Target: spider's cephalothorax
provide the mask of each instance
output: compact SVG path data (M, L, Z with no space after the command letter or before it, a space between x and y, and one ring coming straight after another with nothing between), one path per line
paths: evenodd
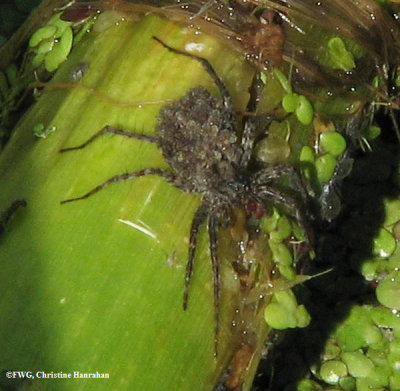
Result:
M107 126L80 146L63 149L63 152L83 148L101 135L109 133L156 143L159 147L171 169L150 168L114 176L82 196L62 201L64 203L84 199L113 183L148 175L159 175L183 191L201 194L202 201L193 218L190 233L188 259L186 269L183 307L187 307L189 285L192 275L198 232L203 223L207 221L213 275L215 332L217 344L220 291L218 249L218 231L221 224L227 222L230 208L245 206L250 202L263 203L270 201L283 204L290 208L302 227L306 226L301 212L294 200L274 187L271 183L274 179L286 174L296 174L291 166L263 166L255 172L250 172L249 167L255 136L255 122L252 117L245 118L241 140L238 137L237 118L229 92L207 60L170 47L154 38L170 51L193 58L201 63L218 87L221 97L213 97L204 87L196 87L188 91L183 98L162 108L159 113L155 136L142 135ZM257 99L253 96L249 108L254 111ZM255 87L250 95L255 95Z

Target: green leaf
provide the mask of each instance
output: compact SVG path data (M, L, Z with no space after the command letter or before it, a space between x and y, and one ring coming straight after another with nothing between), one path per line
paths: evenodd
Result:
M219 93L214 82L196 60L168 51L151 37L157 36L173 47L184 48L185 41L200 39L207 49L205 53L235 99L238 111L245 110L248 98L241 96L242 88L235 80L252 81L252 68L243 64L243 58L210 37L184 34L180 27L155 16L148 16L135 23L122 23L83 38L60 67L50 85L44 88L38 101L21 120L12 138L0 157L0 210L4 210L14 199L26 199L27 207L13 218L0 241L0 261L2 265L0 306L7 316L2 326L0 368L18 367L36 371L107 373L109 378L93 382L86 379L64 379L57 384L58 389L101 390L210 390L214 388L237 348L232 319L239 316L238 322L250 316L254 335L260 336L249 352L255 355L245 373L243 389L249 389L268 328L263 318L263 311L240 314L235 313L240 288L227 255L221 254L221 273L227 286L222 292L218 358L214 357L215 326L212 275L207 231L204 225L200 233L187 311L182 308L184 279L191 222L201 196L184 192L158 177L146 177L114 184L85 200L62 205L60 201L82 194L114 175L149 167L168 167L160 150L153 144L116 136L105 136L81 150L59 153L60 149L78 145L107 125L145 134L153 134L159 110L163 105L180 98L192 87L202 85L214 94ZM78 85L70 89L70 76L79 62L89 65ZM34 379L30 390L54 390L54 382ZM33 130L40 131L55 129L44 138L35 137ZM221 233L221 242L229 241L229 235Z

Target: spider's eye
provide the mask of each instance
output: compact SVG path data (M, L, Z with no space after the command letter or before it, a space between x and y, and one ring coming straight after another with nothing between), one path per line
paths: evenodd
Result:
M238 193L244 191L245 187L245 185L239 182L229 181L227 184L229 188L231 188L233 191Z

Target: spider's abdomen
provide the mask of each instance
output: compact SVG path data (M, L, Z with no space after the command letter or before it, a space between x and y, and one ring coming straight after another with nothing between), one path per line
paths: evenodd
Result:
M159 144L165 158L173 170L177 175L179 187L189 192L203 192L211 189L222 177L228 179L234 176L233 167L237 165L241 151L237 144L235 116L233 109L224 107L222 99L214 98L204 87L197 87L188 91L182 99L164 107L160 110L158 123L156 131L160 139Z

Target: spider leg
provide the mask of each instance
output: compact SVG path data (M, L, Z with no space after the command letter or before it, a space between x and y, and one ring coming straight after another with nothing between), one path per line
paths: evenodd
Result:
M252 156L253 149L255 138L255 132L257 127L254 119L250 117L246 117L241 143L243 153L240 160L240 167L246 167L249 163Z
M203 201L197 210L193 218L190 231L188 258L186 268L184 285L183 304L183 309L186 310L187 308L190 281L193 273L193 265L195 253L197 242L197 236L200 228L208 214L209 206L207 201Z
M219 319L220 303L220 279L219 270L218 247L218 219L214 212L210 214L208 221L208 227L209 235L211 260L212 264L213 282L214 306L215 339L214 340L214 355L217 356L218 350Z
M288 195L273 188L266 185L262 185L254 188L253 193L256 199L265 200L272 200L285 206L289 207L293 212L295 218L303 231L306 235L306 239L309 245L313 247L314 239L313 231L300 206L296 200Z
M113 134L119 135L125 137L132 138L149 142L156 143L159 141L158 137L148 135L138 134L130 132L110 126L104 126L100 131L95 134L82 144L74 147L64 148L59 151L62 152L66 152L68 151L82 149L95 140L103 135L108 133Z
M247 106L247 112L251 113L255 113L259 102L260 101L262 92L264 88L264 84L262 81L260 72L256 72L254 76L251 84L249 88L250 97Z
M258 135L256 132L262 123L264 129L268 126L271 121L271 116L267 114L263 114L257 115L256 113L258 102L260 101L262 92L264 88L264 85L261 79L261 74L256 71L249 89L250 96L246 110L247 115L243 119L243 133L241 141L241 145L243 152L240 162L240 165L244 167L247 166L251 159L255 140ZM260 121L261 119L265 120L265 124Z
M185 311L187 308L189 289L190 282L193 271L193 264L197 241L198 232L205 219L209 216L208 219L209 245L211 258L213 279L214 312L215 329L214 350L215 357L217 355L218 349L219 317L220 289L219 267L218 250L218 219L216 215L209 212L210 207L208 201L203 201L195 213L192 223L190 234L188 261L186 267L184 292L183 301L183 307Z
M140 177L142 176L155 175L161 176L169 182L173 183L177 177L172 173L163 169L155 168L148 168L141 170L137 171L128 173L120 174L112 177L103 183L97 186L87 193L82 196L74 198L64 200L60 202L62 204L85 199L87 198L115 182L120 182Z
M212 66L207 59L203 58L175 48L169 46L157 37L153 36L153 38L166 48L171 51L178 54L197 60L202 65L213 80L217 86L220 92L225 108L233 109L232 99L226 87Z
M309 198L307 190L305 185L299 172L293 166L289 165L280 165L278 166L266 167L260 170L254 174L252 178L254 183L257 185L262 185L271 181L279 178L286 175L290 177L296 190L300 192L302 199L307 203Z

